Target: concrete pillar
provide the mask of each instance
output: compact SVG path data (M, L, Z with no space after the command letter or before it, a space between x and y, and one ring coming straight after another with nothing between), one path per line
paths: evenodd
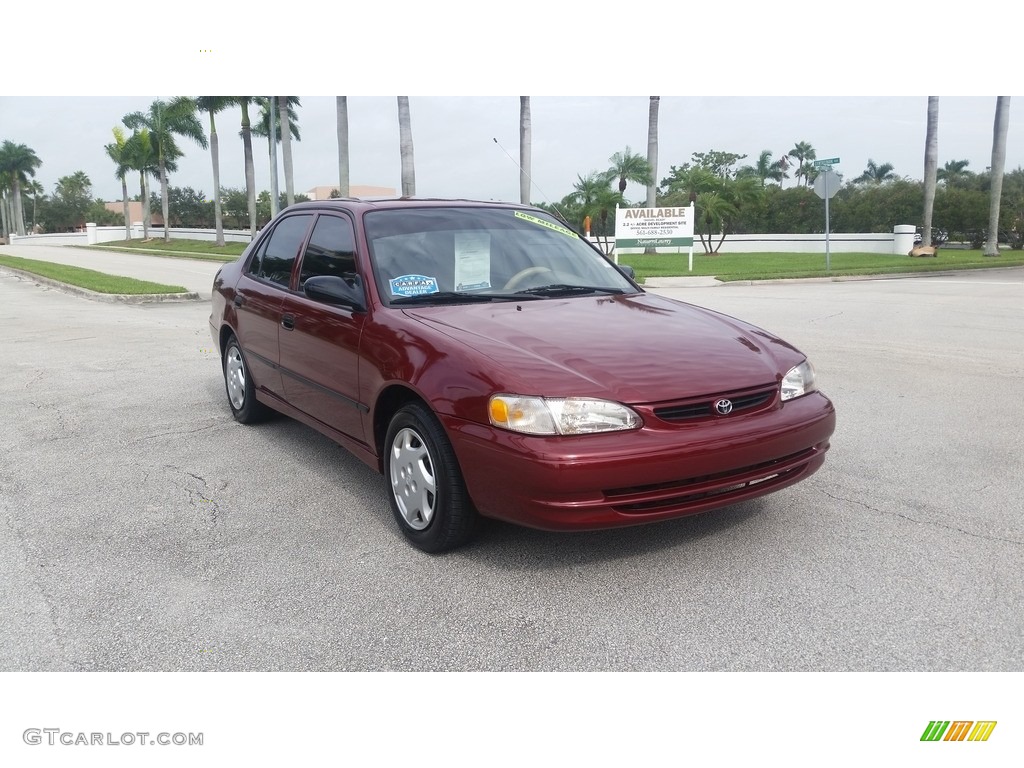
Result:
M895 225L894 230L893 255L908 255L914 246L914 238L917 228L913 225Z
M97 235L97 223L86 223L87 244L95 244L98 242Z

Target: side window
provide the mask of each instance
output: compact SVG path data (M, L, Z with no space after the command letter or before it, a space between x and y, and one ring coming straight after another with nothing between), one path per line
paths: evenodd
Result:
M262 259L266 250L269 238L261 243L258 250L250 261L247 272L254 277L260 276L261 272Z
M330 275L339 277L356 273L354 235L351 222L347 218L328 215L320 215L314 227L312 235L304 253L301 268L299 289L309 277Z
M286 288L289 287L291 271L299 250L313 217L312 215L297 215L282 219L276 226L265 245L253 260L250 271L259 277L276 283Z

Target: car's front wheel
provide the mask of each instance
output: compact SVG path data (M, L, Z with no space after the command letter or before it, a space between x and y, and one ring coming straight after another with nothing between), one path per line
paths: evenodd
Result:
M236 338L231 336L225 346L223 357L223 369L228 400L235 419L244 424L251 424L265 419L269 414L269 409L255 398L255 388L244 355Z
M399 409L391 420L385 442L385 475L388 482L390 505L402 532L413 545L424 551L434 553L454 548L468 541L474 533L478 516L469 498L454 451L441 425L431 411L419 403L410 403Z

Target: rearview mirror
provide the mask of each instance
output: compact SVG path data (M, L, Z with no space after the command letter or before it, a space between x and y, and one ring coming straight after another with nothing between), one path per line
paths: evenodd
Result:
M635 278L635 271L631 266L627 265L618 265L619 270L629 278L633 281Z

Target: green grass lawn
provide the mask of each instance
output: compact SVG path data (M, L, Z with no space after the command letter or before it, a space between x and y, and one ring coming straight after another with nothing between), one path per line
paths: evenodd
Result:
M148 240L136 239L121 241L115 241L84 247L135 253L144 252L150 255L183 258L194 258L227 262L234 261L243 251L248 244L228 242L221 247L210 241L178 239L173 239L167 243L160 238Z
M999 257L985 258L980 250L940 250L936 257L917 257L861 253L833 253L830 258L831 270L825 271L825 254L755 253L709 255L694 251L694 271L688 272L688 254L624 254L619 257L620 263L632 266L640 278L676 276L714 276L723 281L818 277L849 275L872 275L999 267L1024 265L1024 251L1002 251Z
M706 255L698 248L694 254L694 271L687 271L687 254L627 254L620 256L620 262L632 266L641 280L651 277L682 276L713 276L723 281L890 274L1024 265L1024 251L1003 250L998 258L984 258L979 250L940 250L935 258L862 253L839 253L831 255L831 271L825 271L825 254L757 253ZM166 244L160 239L149 240L133 239L86 247L166 257L192 258L228 262L237 259L246 247L246 243L228 243L220 248L210 241L190 240L173 240Z
M20 270L99 293L110 294L129 294L131 295L188 293L187 289L182 286L167 285L104 273L89 269L43 261L0 255L0 265Z

